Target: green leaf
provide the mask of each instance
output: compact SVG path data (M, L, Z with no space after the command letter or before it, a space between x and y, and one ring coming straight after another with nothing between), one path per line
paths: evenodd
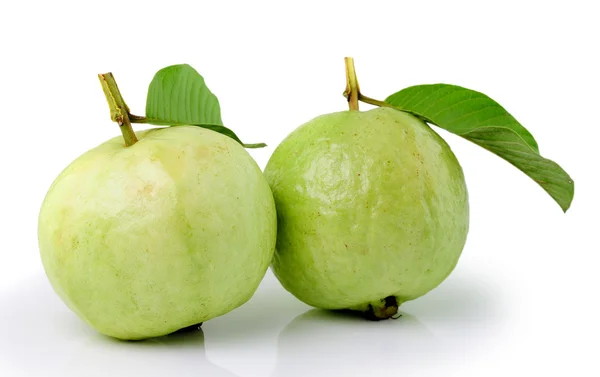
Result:
M535 181L556 201L565 212L570 207L574 194L574 183L570 176L556 163L539 155L538 145L531 133L500 105L485 94L458 86L443 84L434 84L409 87L389 96L384 102L399 110L408 112L428 122L467 139L490 151L508 161Z
M203 78L194 68L186 64L168 66L158 71L151 82L148 90L146 106L146 117L150 123L162 125L184 124L205 125L203 124L222 125L220 106L217 98L207 87Z
M146 116L142 122L158 125L171 126L179 126L186 125L197 126L215 131L230 137L247 148L261 148L267 145L263 143L253 144L244 144L234 132L223 125L219 102L216 96L210 91L201 75L188 64L181 64L166 67L158 71L151 82L148 90L146 106Z
M227 127L219 125L210 125L206 124L204 125L197 125L197 126L212 130L230 137L239 143L246 148L261 148L266 147L266 143L244 144L235 133Z

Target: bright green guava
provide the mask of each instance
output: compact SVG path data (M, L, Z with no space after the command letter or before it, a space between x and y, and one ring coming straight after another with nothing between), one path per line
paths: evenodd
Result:
M277 148L268 163L265 173L274 195L278 216L278 239L272 269L284 287L299 299L312 306L328 309L351 309L365 312L375 319L388 318L396 313L398 305L421 296L437 286L451 273L459 258L467 237L469 217L468 195L462 169L448 145L426 124L412 115L389 108L378 108L366 112L346 111L319 116L293 131Z
M39 245L44 268L55 291L76 314L101 333L121 339L140 339L164 335L226 313L246 302L255 292L272 258L276 235L276 216L272 193L259 167L242 146L229 137L197 126L160 128L139 132L137 144L125 148L122 137L114 138L80 156L57 177L46 196L39 215Z

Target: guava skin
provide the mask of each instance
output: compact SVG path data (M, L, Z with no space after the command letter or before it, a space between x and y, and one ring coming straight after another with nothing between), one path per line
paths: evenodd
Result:
M274 195L278 220L278 235L272 270L285 288L303 302L315 307L326 309L348 309L368 312L378 319L388 318L394 314L401 303L420 297L440 284L454 269L466 241L469 219L468 195L462 169L450 148L429 126L412 115L391 108L379 108L365 112L345 111L320 116L294 130L276 149L264 171Z
M62 171L53 183L43 202L39 216L38 234L41 257L47 275L55 291L76 314L101 333L115 338L132 340L161 336L224 314L245 303L255 292L272 259L276 237L276 213L271 191L259 167L243 147L227 136L197 126L150 129L137 133L139 142L126 148L121 137L114 138L83 154Z

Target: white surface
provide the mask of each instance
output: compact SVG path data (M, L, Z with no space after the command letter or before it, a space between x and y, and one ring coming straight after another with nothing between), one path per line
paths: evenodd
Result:
M364 376L368 375L413 376L600 375L598 363L600 262L597 142L600 138L597 110L600 103L597 46L599 30L593 1L547 2L400 2L272 2L192 2L58 1L1 2L0 13L2 141L0 166L0 376L197 376ZM112 341L96 334L65 308L46 283L39 259L36 235L37 212L47 188L62 168L78 155L119 132L111 121L95 74L112 70L133 113L143 114L146 88L155 71L167 65L186 62L197 68L220 99L225 122L246 142L266 141L269 148L250 151L263 168L274 147L295 127L319 114L345 109L343 56L355 56L360 85L366 95L381 98L408 85L439 82L452 83L482 91L501 103L535 135L543 155L560 163L577 182L574 204L566 216L536 184L504 161L459 138L442 131L463 166L470 192L471 226L468 242L457 269L436 291L401 307L405 315L397 321L371 323L309 309L282 289L270 272L252 300L241 308L204 324L202 333L135 344Z

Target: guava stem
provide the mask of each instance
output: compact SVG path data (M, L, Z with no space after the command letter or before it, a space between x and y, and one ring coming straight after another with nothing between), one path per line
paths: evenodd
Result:
M371 98L364 95L360 92L360 88L358 82L354 65L354 59L350 57L345 57L346 73L346 88L343 94L348 100L350 110L359 110L359 101L372 105L380 107L387 107L410 113L422 119L421 115L405 110L396 107L383 101Z
M378 100L365 96L360 93L359 92L358 99L359 101L376 106L383 107L392 107L394 106L383 101Z
M134 144L138 141L131 124L129 110L122 96L112 73L98 74L101 85L109 106L111 119L119 125L126 146L128 147Z
M359 93L359 101L376 106L392 108L412 115L420 119L424 122L428 123L432 123L432 121L415 112L397 107L388 103L365 96Z
M130 113L129 114L128 113L129 117L131 123L149 123L148 119L146 117L134 115Z
M345 57L346 77L346 88L343 95L347 98L350 110L359 110L359 97L360 91L358 82L355 70L354 61L353 57Z

